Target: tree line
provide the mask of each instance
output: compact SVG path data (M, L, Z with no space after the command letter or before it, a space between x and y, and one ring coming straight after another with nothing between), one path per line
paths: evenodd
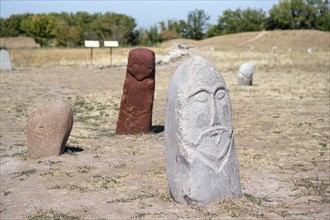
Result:
M330 17L329 0L280 0L279 4L275 5L269 10L268 14L261 9L247 9L225 10L221 16L219 16L216 24L209 24L210 16L203 10L196 9L188 13L186 20L172 20L162 21L149 28L137 28L136 20L133 17L122 14L108 12L90 14L86 12L68 13L30 14L32 13L13 15L6 19L0 17L0 37L7 37L26 36L34 38L36 42L43 46L74 47L78 47L83 45L85 40L115 40L119 41L120 45L150 45L164 41L177 38L183 38L199 40L210 37L242 32L283 29L312 29L324 31L330 31Z

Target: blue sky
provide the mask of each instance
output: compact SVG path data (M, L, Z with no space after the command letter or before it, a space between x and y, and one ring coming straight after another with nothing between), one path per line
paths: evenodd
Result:
M139 27L149 27L156 24L161 21L165 21L169 19L173 19L177 20L182 19L186 20L188 12L189 12L195 9L203 9L207 14L211 16L210 23L215 24L217 21L219 15L221 15L224 10L229 9L234 10L238 8L245 9L247 8L262 9L267 12L274 4L278 4L279 0L205 0L207 1L197 0L170 0L164 1L158 0L154 1L148 0L141 1L137 0L123 0L119 1L111 0L0 0L1 2L0 17L6 18L13 14L32 13L66 12L71 12L86 11L90 13L94 13L98 12L102 13L107 12L112 12L124 14L135 18Z

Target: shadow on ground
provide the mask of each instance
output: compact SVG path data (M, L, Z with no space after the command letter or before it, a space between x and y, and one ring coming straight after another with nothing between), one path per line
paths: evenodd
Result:
M156 126L152 126L151 131L153 133L157 133L155 134L162 133L164 130L164 126L162 125L154 125Z
M76 153L84 151L85 150L81 147L77 146L69 146L69 145L65 147L64 153Z

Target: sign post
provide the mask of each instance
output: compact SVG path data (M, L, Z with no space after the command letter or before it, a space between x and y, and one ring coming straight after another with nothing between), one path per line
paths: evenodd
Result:
M119 45L118 41L104 41L104 47L109 47L110 49L110 65L112 68L112 48L115 47L119 47Z
M100 46L100 45L99 41L97 41L85 40L85 47L87 48L91 48L90 58L90 62L92 66L93 64L93 48L99 48Z

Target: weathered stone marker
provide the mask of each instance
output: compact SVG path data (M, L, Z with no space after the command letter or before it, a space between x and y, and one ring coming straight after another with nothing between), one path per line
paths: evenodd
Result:
M1 49L0 52L0 71L11 71L12 69L12 67L9 54L8 51Z
M238 85L245 85L247 86L252 85L254 72L255 72L254 64L250 62L246 63L244 63L240 66L238 74Z
M194 57L179 66L171 80L168 92L165 119L165 132L167 175L171 194L175 201L182 204L203 204L214 201L241 197L241 192L239 172L236 156L231 115L231 103L227 88L221 75L211 63L202 57Z
M155 84L155 53L151 50L143 48L138 48L130 51L128 59L128 63L121 102L118 120L116 130L116 134L123 134L146 133L151 132L152 120L152 113Z
M33 158L37 158L45 156L57 156L64 153L66 143L70 134L73 124L73 113L71 107L63 101L57 100L55 101L48 102L43 105L30 114L28 118L27 129L27 139L28 155Z

